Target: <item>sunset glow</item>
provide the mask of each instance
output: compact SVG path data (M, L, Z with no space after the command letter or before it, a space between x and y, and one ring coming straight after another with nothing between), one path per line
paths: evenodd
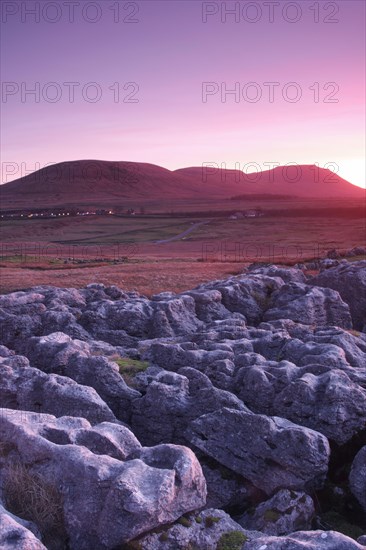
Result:
M0 2L1 43L0 282L0 548L43 550L189 549L196 550L366 550L366 336L365 1L357 0L4 0Z
M359 186L365 186L364 135L365 108L364 49L364 3L354 0L338 2L339 12L333 16L321 1L318 23L307 2L303 2L300 21L290 23L296 14L284 11L286 2L281 2L272 24L263 4L261 18L255 23L248 22L256 16L249 11L236 22L235 15L223 14L221 3L139 1L136 16L128 8L121 14L137 22L114 22L112 9L103 9L100 20L94 23L83 20L76 9L74 23L68 22L68 13L62 12L59 21L53 24L43 18L38 23L28 14L24 25L20 13L7 15L2 37L7 46L2 52L3 81L2 166L2 182L10 181L30 172L49 163L88 158L148 162L172 169L188 166L200 166L207 161L232 165L238 162L320 164L336 163L342 177ZM48 18L56 17L49 9ZM302 96L295 103L296 93ZM91 9L88 18L95 17ZM101 97L94 102L99 90Z

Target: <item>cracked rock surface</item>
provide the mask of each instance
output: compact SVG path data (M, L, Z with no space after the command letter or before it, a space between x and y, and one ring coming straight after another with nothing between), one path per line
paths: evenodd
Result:
M5 549L96 550L142 549L147 550L265 550L359 550L364 547L366 528L366 306L365 297L366 261L327 261L317 277L307 277L300 267L256 266L237 276L206 283L178 295L168 292L149 297L96 283L79 290L40 286L0 296L0 547Z

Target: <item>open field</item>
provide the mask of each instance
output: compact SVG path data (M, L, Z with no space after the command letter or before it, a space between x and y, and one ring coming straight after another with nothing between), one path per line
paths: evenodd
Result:
M0 286L1 293L38 284L51 284L57 286L80 286L97 281L121 286L127 289L134 288L148 295L165 290L178 291L193 287L201 282L239 272L242 267L254 261L269 262L294 263L325 256L327 251L334 248L342 252L355 246L365 246L366 228L364 205L352 199L348 201L273 200L259 202L263 217L230 219L230 213L244 210L249 207L235 202L235 208L224 210L222 201L203 204L191 201L185 204L185 213L166 213L129 216L77 216L59 219L2 220L0 265L2 270Z
M148 260L144 262L137 262L118 265L94 265L77 266L60 269L32 269L16 266L2 268L1 289L2 293L23 289L42 284L47 284L59 287L72 287L81 288L88 284L97 282L109 285L114 284L126 290L136 290L144 295L149 296L164 291L180 292L194 287L203 282L218 278L223 278L241 271L241 266L236 263L200 263L189 261L168 260L164 261L158 260Z

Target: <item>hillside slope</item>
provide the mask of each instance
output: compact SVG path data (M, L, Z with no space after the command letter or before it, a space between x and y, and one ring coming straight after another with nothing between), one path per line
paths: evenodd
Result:
M286 195L303 198L344 198L365 199L365 191L341 178L328 170L316 169L312 166L281 167L255 174L246 174L229 170L211 170L207 172L201 167L186 168L173 171L152 164L142 163L87 160L81 160L55 164L1 186L1 208L5 210L11 209L71 205L81 206L85 204L104 205L116 205L135 200L142 202L167 200L171 203L177 200L187 199L198 200L236 197L242 195Z

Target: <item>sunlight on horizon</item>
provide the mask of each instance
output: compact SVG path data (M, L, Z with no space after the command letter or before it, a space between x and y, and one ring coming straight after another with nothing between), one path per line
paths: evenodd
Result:
M340 165L339 176L345 179L351 183L357 186L362 188L366 188L366 164L364 159L351 159L349 160L342 160Z

